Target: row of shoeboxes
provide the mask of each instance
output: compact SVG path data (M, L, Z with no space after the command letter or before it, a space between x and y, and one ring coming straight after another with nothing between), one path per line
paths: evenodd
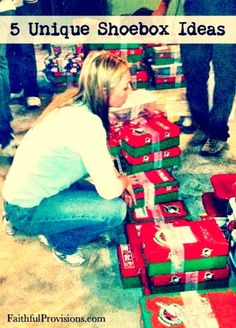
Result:
M227 261L229 245L216 220L210 217L192 217L184 202L178 198L179 184L170 170L180 164L180 155L179 140L180 130L174 123L170 122L164 113L157 110L152 110L150 106L143 104L140 111L136 110L136 114L124 112L117 120L112 110L111 121L111 131L109 143L111 148L111 152L120 163L119 168L124 172L130 175L136 199L136 205L127 192L123 195L128 207L127 221L125 225L127 244L119 245L118 254L122 283L125 288L134 287L142 287L145 294L209 288L223 287L228 286L230 270ZM136 98L136 102L144 103L141 96L143 90L137 90L132 93L132 99ZM145 90L145 98L147 103L149 91Z
M134 88L147 88L153 87L150 82L150 73L147 69L144 63L144 57L146 56L144 52L144 46L141 44L94 44L84 45L80 44L67 46L53 45L51 47L51 54L45 58L44 65L45 65L44 72L46 77L52 84L57 92L61 92L65 90L66 87L75 85L76 87L79 78L79 74L83 63L85 53L91 50L106 50L126 59L131 65L132 83ZM185 86L184 77L182 71L182 67L180 55L179 45L152 44L144 45L150 54L150 59L152 63L151 68L155 81L155 89L164 89L177 88Z
M184 74L183 76L179 44L163 44L158 43L154 44L99 44L91 44L90 49L104 49L121 57L124 57L127 61L131 63L132 84L134 88L142 88L149 89L151 86L158 90L163 89L179 88L185 86ZM155 82L151 83L150 69L151 69ZM149 62L152 65L147 69L145 61Z

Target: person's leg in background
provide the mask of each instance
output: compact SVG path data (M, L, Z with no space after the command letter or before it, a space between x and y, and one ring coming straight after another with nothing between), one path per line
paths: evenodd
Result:
M12 98L16 98L24 96L26 103L28 109L33 109L41 107L41 101L39 97L39 89L37 81L37 65L36 61L34 45L32 44L9 44L7 47L7 57L9 66L10 78L11 92L13 93ZM16 15L22 16L31 15L38 15L40 11L39 3L31 4L25 3L22 7L17 7L16 11Z
M213 105L210 114L209 128L208 130L209 138L203 147L201 153L203 155L213 155L219 153L223 148L229 136L228 129L228 121L232 108L235 95L236 79L236 46L233 44L213 44L213 54L212 59L214 74L214 78L215 82L213 98Z
M1 148L0 154L8 156L14 156L17 145L16 141L14 140L13 131L11 124L12 116L10 108L10 88L9 75L8 64L6 56L6 44L1 43L0 46L0 150ZM0 12L0 16L12 16L15 12L10 10L11 11ZM2 31L3 35L4 37L4 31Z
M182 127L182 133L192 133L199 128L200 134L197 130L197 136L196 140L191 140L194 146L194 141L196 141L196 145L200 144L206 140L206 136L208 132L209 118L208 88L208 83L210 68L210 64L212 56L212 45L204 44L182 44L181 47L181 55L183 72L185 77L186 85L186 96L188 103L192 119L192 126Z

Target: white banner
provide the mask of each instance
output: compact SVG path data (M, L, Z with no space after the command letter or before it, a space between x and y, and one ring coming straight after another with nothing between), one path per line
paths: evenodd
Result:
M88 17L80 16L76 17L70 16L36 16L32 17L28 16L0 16L0 43L30 43L39 44L43 43L62 44L95 43L113 43L117 44L132 43L222 43L236 43L236 21L235 16L149 16L120 16Z

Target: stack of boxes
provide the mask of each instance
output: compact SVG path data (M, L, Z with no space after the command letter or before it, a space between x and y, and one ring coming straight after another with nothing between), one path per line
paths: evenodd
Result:
M52 46L52 54L45 59L45 67L44 72L47 78L52 84L56 93L64 91L69 85L76 85L81 67L84 57L84 52L91 50L101 50L103 49L124 58L130 63L133 88L143 88L148 89L153 88L157 90L177 88L184 87L185 85L180 56L180 50L178 45L149 44L145 45L141 44L85 44L87 45L65 46ZM153 54L150 65L146 66L146 59L145 48ZM154 82L151 82L150 69L152 72Z
M133 202L131 196L125 192L124 197L129 209L126 225L127 244L118 245L118 253L121 276L124 287L143 287L146 294L201 289L206 288L225 287L229 285L229 268L227 264L227 260L229 249L229 244L215 220L207 216L203 218L192 218L190 213L183 201L178 199L178 183L169 170L180 163L179 136L180 131L176 125L168 121L163 113L142 110L138 117L124 122L119 126L118 141L120 148L120 155L123 172L130 175L135 195L136 202Z
M47 80L51 82L54 93L59 93L65 91L66 88L70 86L77 86L78 81L83 59L83 51L82 46L70 46L66 47L56 46L52 46L51 52L53 53L44 59L45 67L44 72Z

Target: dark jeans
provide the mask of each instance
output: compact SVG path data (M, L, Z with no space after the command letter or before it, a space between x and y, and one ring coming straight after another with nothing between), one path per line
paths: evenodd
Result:
M8 62L11 92L16 93L20 92L23 89L25 97L36 96L36 98L39 94L39 88L37 82L37 67L36 62L34 44L7 44L7 58ZM32 16L35 10L35 16L37 13L37 7L33 4L31 5L25 5L16 9L16 15L20 16L23 15L29 15L31 8Z
M8 144L11 138L12 129L10 123L12 119L12 117L10 109L10 90L9 75L8 64L6 56L6 45L2 43L0 45L0 144L4 147ZM2 12L1 11L0 16L9 16L13 15L14 11L5 11L7 12ZM0 32L2 32L4 37L5 32L4 30Z
M211 138L219 139L225 142L229 136L228 129L228 120L232 107L235 95L236 77L236 44L185 44L181 46L181 54L187 90L186 94L192 118L200 127L207 132ZM184 9L186 15L236 15L236 5L235 0L217 0L213 1L209 0L186 0ZM215 83L213 97L213 105L210 110L208 100L208 81L211 61L213 66Z

